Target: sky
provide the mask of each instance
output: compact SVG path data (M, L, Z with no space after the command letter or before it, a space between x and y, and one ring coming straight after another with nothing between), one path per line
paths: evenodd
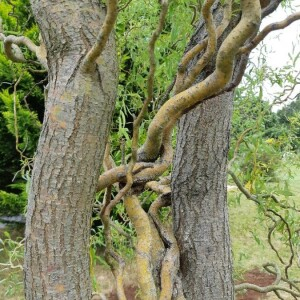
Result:
M293 23L284 29L271 32L265 39L263 43L266 47L268 54L266 57L266 64L276 71L288 64L292 64L288 54L290 54L295 57L300 51L300 20ZM284 20L289 15L296 11L300 11L300 0L292 0L291 5L293 9L280 7L270 16L265 18L262 23L261 29L268 25L268 24ZM269 101L273 100L276 94L281 92L283 90L278 86L271 86L267 79L263 84L265 94ZM256 50L254 50L251 56L251 60L255 62L258 59L260 44ZM291 99L300 93L300 83L291 95ZM295 73L300 71L300 56L294 68ZM279 110L281 106L275 106L275 110Z

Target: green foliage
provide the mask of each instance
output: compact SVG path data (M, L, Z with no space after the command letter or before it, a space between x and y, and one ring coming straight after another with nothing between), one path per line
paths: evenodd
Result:
M4 216L14 215L18 215L24 213L27 202L26 184L22 182L11 184L8 187L16 192L15 193L3 191L4 190L0 190L0 215L6 215Z
M121 140L124 139L125 145L125 156L128 157L130 152L133 117L138 114L147 95L147 81L149 69L149 59L148 46L151 36L157 25L160 7L158 2L145 3L143 4L139 1L133 0L128 7L120 11L116 26L116 30L118 46L119 68L120 66L118 96L112 128L111 139L113 157L117 163L121 163ZM157 102L174 78L179 60L183 52L192 30L191 22L193 17L193 10L188 6L191 4L197 4L197 1L176 0L171 1L165 27L157 42L157 46L155 51L156 63L155 83L153 104L148 107L149 111L144 123L140 126L140 144L144 141L150 120L155 112Z
M23 152L33 153L36 147L37 141L39 136L41 125L38 119L37 114L24 107L20 106L20 101L18 95L9 94L8 90L3 90L0 94L0 99L4 105L2 112L8 130L11 134L15 136L18 134L18 138L22 139L18 145L19 149Z
M17 64L13 63L6 58L3 52L3 45L1 42L0 47L0 208L1 214L10 215L23 213L26 205L26 188L27 180L25 174L29 167L27 158L33 157L41 127L41 121L43 117L43 87L39 86L46 81L42 78L46 76L33 72L38 66L29 64ZM38 29L31 14L29 1L15 0L17 1L0 1L0 17L2 21L2 29L5 34L24 35L30 38L36 42L38 41ZM30 60L36 59L25 47L22 47L25 57ZM23 186L21 188L15 184Z
M0 296L2 299L6 299L22 292L23 288L22 269L24 250L23 244L24 240L16 239L18 240L13 240L8 232L4 232L4 237L0 239Z

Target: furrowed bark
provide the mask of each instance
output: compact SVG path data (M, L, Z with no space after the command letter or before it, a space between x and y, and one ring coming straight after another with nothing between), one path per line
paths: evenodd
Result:
M226 169L232 108L232 91L210 99L203 102L180 119L175 157L173 162L174 166L172 176L172 200L174 231L178 242L180 253L180 267L184 296L188 299L225 300L234 299L234 288L232 276L232 264L227 206L227 191L226 187L227 179ZM200 30L197 31L190 47L199 39L205 37L205 33L200 23ZM200 76L200 80L213 72L213 62L211 62ZM219 7L214 13L216 19L221 21L220 15L223 9ZM219 50L219 58L224 54L221 62L231 58L226 53L220 54L222 46ZM229 25L229 31L237 20ZM222 36L219 44L226 37ZM189 68L193 67L192 61Z
M172 177L172 194L174 231L177 239L180 251L180 262L183 288L186 299L226 300L234 299L234 295L232 275L232 265L226 195L226 186L227 178L226 171L227 155L229 143L229 134L232 106L232 93L228 93L204 102L182 118L179 123L179 131Z
M43 126L36 154L29 197L26 226L25 263L25 291L27 300L50 299L91 299L91 287L89 269L89 255L90 221L96 185L102 161L116 95L117 73L114 42L111 38L102 55L92 69L86 73L81 73L81 64L86 54L94 43L105 15L103 7L95 0L52 2L44 0L39 1L31 0L32 9L41 31L47 52L49 71L49 89Z

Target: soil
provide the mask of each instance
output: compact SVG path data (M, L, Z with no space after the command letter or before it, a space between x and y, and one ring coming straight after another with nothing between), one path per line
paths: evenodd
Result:
M248 272L244 275L244 280L241 282L237 282L241 283L245 282L254 284L262 287L267 286L273 283L275 279L275 276L267 273L261 272L259 269L255 269ZM237 296L237 300L255 300L268 299L268 297L266 294L262 294L258 292L249 290L247 292Z

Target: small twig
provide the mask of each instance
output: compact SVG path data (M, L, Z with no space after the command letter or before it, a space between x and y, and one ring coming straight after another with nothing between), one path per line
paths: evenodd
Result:
M176 75L175 77L171 83L169 85L166 90L156 101L156 107L159 108L169 99L169 96L175 84L176 80Z
M22 73L16 82L15 82L13 90L13 105L14 119L14 123L15 139L16 143L15 148L16 150L20 155L21 160L25 160L28 159L24 154L25 148L22 152L19 147L19 132L18 125L17 106L17 87L20 82L23 75Z
M250 127L252 128L248 128L242 132L237 141L235 147L232 159L229 162L227 167L229 171L230 170L233 163L237 157L238 152L241 144L243 142L244 138L248 132L249 132L254 128Z
M128 2L118 9L118 13L119 12L123 10L126 9L133 0L129 0Z

